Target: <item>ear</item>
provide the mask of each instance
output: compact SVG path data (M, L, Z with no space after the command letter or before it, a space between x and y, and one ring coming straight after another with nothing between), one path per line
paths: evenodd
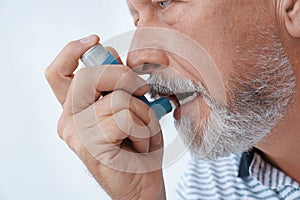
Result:
M283 8L285 25L288 32L292 37L299 37L300 39L300 0L285 0L284 3Z

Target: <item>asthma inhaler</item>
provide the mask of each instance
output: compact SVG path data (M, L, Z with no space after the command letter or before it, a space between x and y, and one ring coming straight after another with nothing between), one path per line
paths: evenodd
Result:
M104 47L100 44L98 44L91 48L85 53L82 55L81 60L86 67L92 66L96 66L114 64L119 64L119 63L116 59L110 52L106 51ZM172 111L172 107L169 101L169 99L165 98L161 98L152 102L150 102L143 96L138 96L137 98L141 100L154 110L156 114L158 120L165 115L171 112Z

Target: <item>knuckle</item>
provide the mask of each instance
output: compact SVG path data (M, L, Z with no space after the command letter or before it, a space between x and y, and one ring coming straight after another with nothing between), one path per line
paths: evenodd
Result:
M82 69L78 69L78 70L74 76L74 78L78 79L79 78L83 78L81 77L85 76L86 72L88 68L80 68Z
M57 130L58 136L68 144L70 143L73 137L74 133L74 127L72 122L72 118L69 117L71 116L67 116L64 114L62 114L59 119L57 125Z
M134 119L134 115L131 111L124 109L119 112L120 114L120 118L115 118L116 122L115 122L124 134L129 135L131 135L132 129L132 123L131 123L133 119ZM126 123L122 122L125 120L130 123Z
M125 91L121 90L117 90L113 92L113 98L116 98L121 100L125 100L129 98L128 92L127 94Z
M55 73L51 66L49 66L45 69L44 74L44 75L47 81L50 82L55 75Z
M78 70L74 76L72 82L74 87L76 82L76 85L77 89L83 87L83 86L88 88L85 89L92 89L89 87L94 87L94 81L95 83L94 77L96 72L93 69L89 68L82 68Z
M68 42L65 46L65 50L70 50L75 49L78 45L77 46L77 41L72 41Z
M61 116L58 121L57 126L57 132L59 137L63 140L64 140L64 137L63 137L66 124L65 126L65 120L63 116Z
M100 101L97 101L94 103L95 113L101 122L102 118L103 117L106 115L103 115L103 111L106 110L107 110L107 105L110 105L110 100L106 99L108 98L104 98Z
M119 72L121 76L125 74L127 74L131 71L128 67L120 65L122 66L118 67L118 72Z
M69 124L65 126L64 126L59 129L58 130L58 136L70 147L75 146L71 143L73 143L74 134L70 128L70 124Z
M81 153L84 152L85 147L83 146L77 138L75 127L71 121L72 121L71 118L69 118L65 116L62 115L59 120L57 126L57 132L59 137L67 144L70 149L77 153Z
M85 73L85 69L87 68L82 68L78 69L78 70L75 75L76 76L82 76L83 73Z
M102 65L100 68L99 66L95 67L97 73L101 80L102 80L102 77L105 81L108 77L112 77L112 80L116 82L118 82L126 76L130 71L130 69L128 69L128 67L120 65ZM89 70L92 70L93 68L94 67L90 67Z
M153 109L149 108L148 110L149 116L149 118L150 116L149 121L152 119L157 120L157 117L155 111Z

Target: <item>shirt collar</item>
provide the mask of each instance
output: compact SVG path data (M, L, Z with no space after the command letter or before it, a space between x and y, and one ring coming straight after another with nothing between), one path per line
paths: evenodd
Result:
M239 167L238 177L245 179L246 178L250 176L251 176L256 179L264 185L270 188L278 188L284 186L291 186L295 188L299 188L300 186L298 183L281 171L267 162L261 157L262 153L259 149L254 148L249 151L242 154Z
M247 152L244 152L241 157L239 168L238 177L243 178L248 178L246 177L250 176L250 171L249 169L253 159L255 151L255 148L254 148Z

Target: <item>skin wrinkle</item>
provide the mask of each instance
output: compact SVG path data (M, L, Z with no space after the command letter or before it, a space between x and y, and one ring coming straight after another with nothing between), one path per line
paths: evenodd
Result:
M272 12L275 14L276 18L277 21L280 27L283 27L284 25L284 21L282 17L280 16L284 16L283 11L284 13L284 7L283 9L284 4L284 0L271 0L272 7L271 5L272 9L273 7Z

